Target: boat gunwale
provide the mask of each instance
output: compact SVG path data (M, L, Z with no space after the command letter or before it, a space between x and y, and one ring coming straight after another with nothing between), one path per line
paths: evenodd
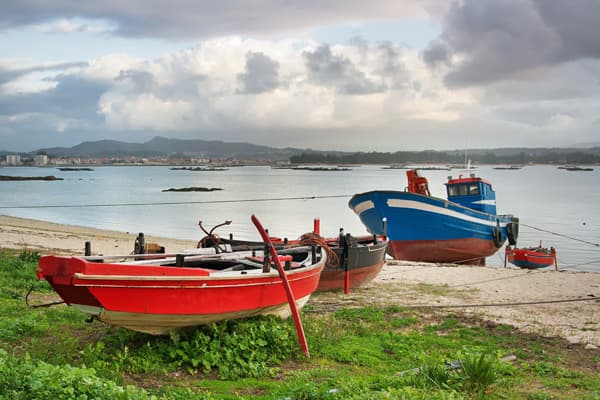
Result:
M441 198L436 196L429 196L411 192L406 191L392 190L375 190L371 191L360 193L353 195L349 201L349 207L354 211L354 207L350 205L355 198L362 196L369 195L375 193L403 194L407 194L423 198L430 199L441 202L445 203L447 205L451 205L456 207L473 213L487 216L491 216L505 218L511 218L515 215L511 214L492 214L473 209L451 201L446 199ZM438 205L432 204L436 206Z
M279 276L274 267L269 273L259 272L265 275L257 275L241 274L242 271L232 271L232 276L212 276L208 275L204 276L200 275L194 276L190 275L174 276L168 276L148 275L144 276L126 275L111 275L89 274L79 272L73 273L73 278L84 280L129 281L205 281L232 281L253 279L268 280L266 279L274 280L274 283L280 283ZM326 261L326 255L322 260L312 265L292 270L286 270L286 274L294 281L311 277L315 274L314 271L324 266ZM77 283L73 283L74 286L91 286ZM269 282L257 282L257 284L264 284ZM233 272L240 274L233 276Z

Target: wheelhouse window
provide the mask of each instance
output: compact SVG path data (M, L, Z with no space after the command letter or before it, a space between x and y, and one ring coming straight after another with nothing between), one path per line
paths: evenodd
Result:
M453 185L448 185L448 196L450 197L455 196L480 195L480 189L478 184L457 184Z

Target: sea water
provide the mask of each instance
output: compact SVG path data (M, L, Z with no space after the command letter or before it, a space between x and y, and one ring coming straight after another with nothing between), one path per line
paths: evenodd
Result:
M0 167L0 175L29 176L55 175L64 181L16 181L0 182L0 214L98 228L192 240L199 240L203 235L198 226L199 220L208 228L230 219L232 224L215 232L226 237L231 232L239 239L260 239L249 217L254 213L273 236L295 238L312 230L314 218L320 218L321 234L328 236L336 236L340 228L355 235L367 234L360 220L347 206L348 199L356 193L374 190L404 190L407 184L405 169L385 169L381 166L354 166L348 171L317 171L281 169L260 166L228 168L224 171L196 171L174 170L166 166L102 166L90 171L61 171L55 168L17 167ZM536 246L542 241L543 246L557 248L559 267L564 269L600 272L600 174L600 170L572 172L550 166L527 166L519 170L498 170L488 166L481 166L471 172L490 181L496 191L498 214L515 214L521 221L518 244L522 247ZM465 171L430 170L421 172L429 181L431 195L446 198L444 182L448 176L466 175ZM167 188L202 187L223 189L209 192L162 192ZM502 249L486 261L489 266L502 266L504 254Z

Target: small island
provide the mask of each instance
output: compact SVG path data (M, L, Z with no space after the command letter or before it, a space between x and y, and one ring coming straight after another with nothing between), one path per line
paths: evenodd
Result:
M58 169L61 171L94 171L94 169L93 168L85 167L59 167Z
M21 176L12 176L0 175L0 181L29 181L34 180L51 181L64 180L63 178L59 178L54 176L25 176L27 177Z
M594 171L594 169L593 168L585 167L581 167L573 165L568 165L566 166L561 166L557 168L559 169L563 169L569 171L585 171L589 172L590 171Z
M229 170L226 168L206 167L172 167L171 170L178 170L195 171L193 172L200 171L210 172L215 171L225 171Z
M163 190L161 191L164 192L207 192L223 190L222 188L217 188L197 187L188 187L184 188L171 188Z
M293 167L289 169L296 170L319 171L351 171L351 168L331 167Z
M520 166L513 165L511 166L503 166L493 167L493 169L498 170L519 170L523 168Z

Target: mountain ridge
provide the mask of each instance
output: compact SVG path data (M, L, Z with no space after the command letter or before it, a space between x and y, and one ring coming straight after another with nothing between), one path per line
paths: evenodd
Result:
M530 148L522 147L510 147L487 149L483 148L475 149L432 150L412 151L381 152L371 151L366 152L304 149L290 147L279 148L245 142L226 142L218 140L188 139L169 138L161 136L156 136L143 143L105 139L94 141L86 141L71 147L58 147L44 148L27 153L0 151L0 156L11 154L33 155L41 153L47 154L52 157L127 157L131 156L142 157L166 157L174 155L187 157L191 156L209 158L248 160L286 160L303 155L329 156L338 157L356 155L392 154L396 153L432 155L432 159L440 159L440 155L461 156L474 157L490 155L501 158L519 154L524 154L534 156L544 155L553 156L569 153L582 153L600 156L600 146L583 148L577 147Z
M216 140L188 139L181 139L156 136L148 141L140 143L111 140L86 141L72 147L57 147L40 149L30 153L45 153L51 156L68 157L82 156L86 157L165 156L176 154L209 158L258 159L269 159L278 160L289 159L290 156L311 150L288 148L277 148L244 142L227 142Z

